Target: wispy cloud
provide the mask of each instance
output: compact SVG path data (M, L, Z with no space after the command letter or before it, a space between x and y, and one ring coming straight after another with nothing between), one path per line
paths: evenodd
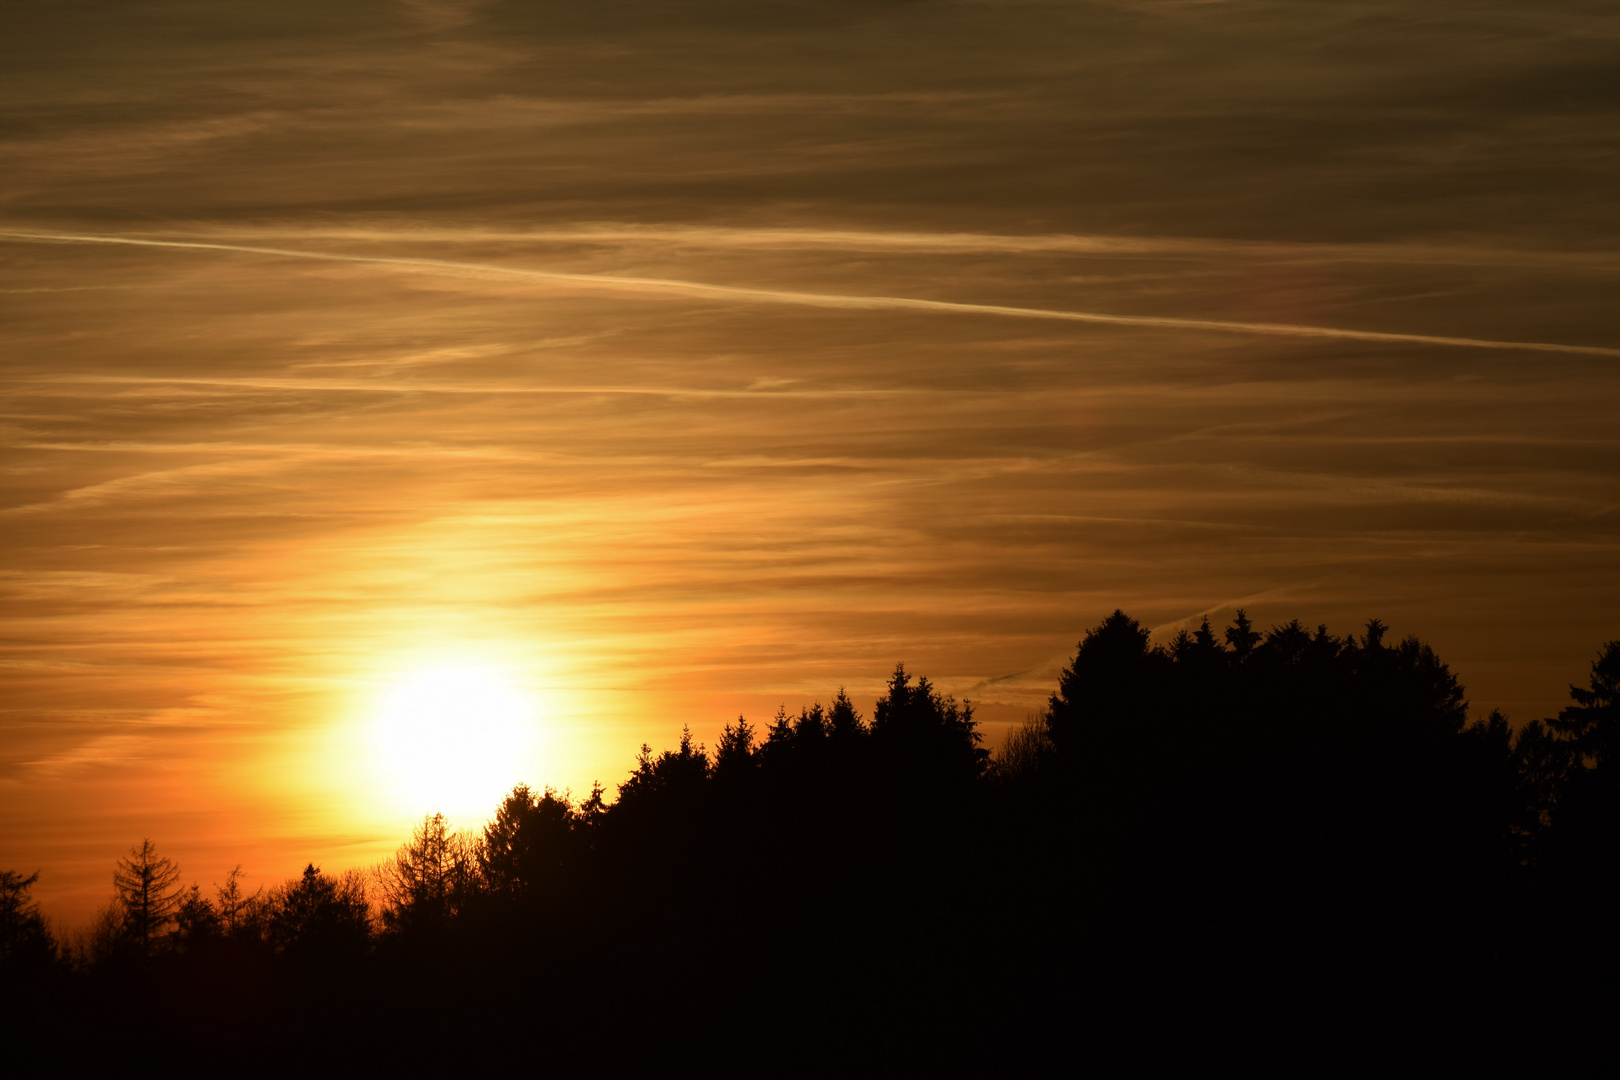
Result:
M23 767L42 778L57 779L83 769L111 766L126 766L147 761L152 748L150 736L125 734L110 734L96 737L67 749L40 759L21 763Z
M1261 626L1296 616L1346 633L1373 615L1434 642L1480 703L1546 716L1612 622L1620 576L1616 444L1620 210L1614 185L1620 9L1483 0L1464 5L1066 2L1059 4L751 4L285 0L275 5L101 5L96 15L44 4L0 39L0 668L0 865L37 866L99 903L111 853L152 829L191 866L248 860L273 879L314 859L358 859L345 837L398 837L365 783L368 695L426 656L500 656L546 694L552 740L529 779L582 789L621 776L633 747L846 688L867 704L899 659L1003 725L1039 708L1080 633L1117 606L1162 631L1241 602ZM78 868L52 861L51 829L71 829L95 856Z
M888 296L849 295L757 288L638 276L573 273L415 257L349 254L221 243L94 235L0 232L0 237L22 241L105 244L222 252L390 267L443 274L507 278L550 284L751 303L783 304L849 310L931 312L1101 324L1147 328L1386 343L1620 357L1620 348L1363 330L1278 323L1114 314Z
M266 238L351 241L384 244L652 244L681 247L761 249L826 249L855 252L976 253L1017 255L1054 253L1094 256L1223 256L1264 259L1431 265L1565 266L1620 271L1620 255L1609 251L1543 250L1481 246L1476 244L1356 243L1254 241L1196 237L1139 237L1123 235L1013 234L861 230L791 227L681 226L610 223L500 230L483 227L437 228L405 221L387 228L297 224L261 225L233 223L227 230L199 222L185 227L176 239L233 240Z

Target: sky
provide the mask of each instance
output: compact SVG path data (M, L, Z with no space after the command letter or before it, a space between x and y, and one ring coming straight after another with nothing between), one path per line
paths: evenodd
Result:
M975 704L990 745L1044 700L1080 636L1117 606L1167 638L1242 607L1263 627L1295 618L1348 634L1373 617L1433 644L1466 685L1476 715L1500 707L1515 723L1553 714L1620 621L1620 13L1612 3L992 2L157 2L10 3L0 28L0 867L42 872L36 894L66 926L108 897L113 859L147 836L206 889L239 862L249 882L374 863L432 809L475 828L511 783L613 792L643 741L658 747L848 690L866 713L897 661Z

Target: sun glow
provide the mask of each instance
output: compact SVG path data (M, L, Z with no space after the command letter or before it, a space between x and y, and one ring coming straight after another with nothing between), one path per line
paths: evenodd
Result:
M372 758L380 785L398 809L413 814L442 811L453 819L480 819L490 814L504 792L530 776L541 748L541 719L537 701L510 672L491 664L451 663L417 668L389 686L378 700L371 723Z

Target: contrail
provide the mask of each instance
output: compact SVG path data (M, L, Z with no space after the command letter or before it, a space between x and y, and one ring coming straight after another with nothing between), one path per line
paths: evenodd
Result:
M857 310L919 311L1257 335L1620 357L1620 348L1357 330L1304 325L1152 316L1138 316L885 296L847 295L739 287L671 279L548 271L404 256L372 256L199 241L163 240L116 236L0 231L0 238L32 242L80 243L216 251L331 262L388 266L454 275L493 276L611 290L700 297L745 302Z
M1252 241L1191 237L1145 237L1069 234L1003 234L766 227L681 226L597 223L536 229L434 228L408 224L393 228L362 227L238 226L226 230L204 226L181 231L205 240L214 237L248 242L333 241L448 243L488 241L506 243L657 243L706 247L943 253L1040 254L1048 253L1093 256L1232 257L1321 260L1381 264L1575 267L1605 271L1620 269L1616 253L1510 249L1424 244Z

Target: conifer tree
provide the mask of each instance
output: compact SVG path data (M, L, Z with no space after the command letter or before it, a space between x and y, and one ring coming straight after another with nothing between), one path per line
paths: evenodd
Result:
M307 865L301 876L274 890L266 900L268 938L281 952L321 962L329 962L364 953L371 931L370 910L364 877L353 870L337 876L325 874L312 863Z
M738 771L745 770L752 764L754 748L754 729L740 714L735 724L726 724L715 752L714 767L717 775L729 776Z
M1598 659L1592 663L1588 689L1570 685L1569 694L1576 704L1562 710L1558 717L1547 720L1547 727L1575 756L1577 764L1600 766L1612 758L1620 758L1620 640L1606 642Z
M24 878L20 872L0 871L0 973L8 969L33 966L52 956L52 941L42 913L29 894L39 877L38 872Z
M836 740L847 742L858 738L868 733L867 726L843 687L840 687L828 711L828 720L831 736Z

